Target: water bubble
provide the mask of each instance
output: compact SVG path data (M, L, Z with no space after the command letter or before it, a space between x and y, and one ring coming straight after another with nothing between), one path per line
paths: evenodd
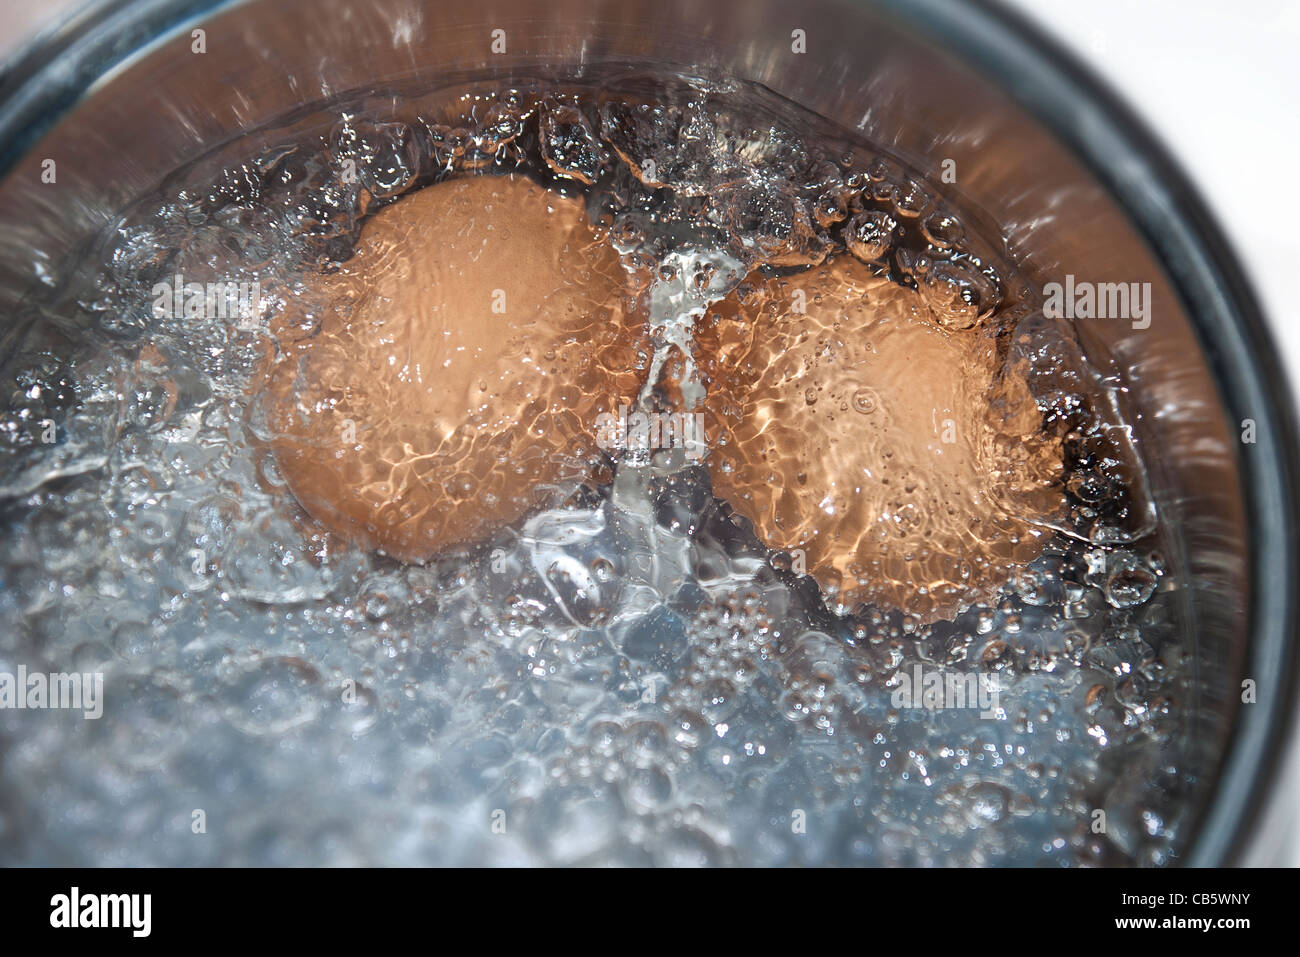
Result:
M313 722L322 710L322 703L319 697L319 673L310 665L301 659L290 657L276 657L249 663L238 669L228 680L229 696L225 713L228 720L246 734L257 736L281 736Z
M1136 555L1130 552L1116 552L1110 556L1107 562L1107 575L1104 588L1107 601L1113 606L1119 608L1131 608L1145 603L1155 591L1158 583L1157 577L1142 562Z
M671 778L659 767L632 769L624 786L624 792L629 803L635 810L652 811L663 807L671 800L673 788Z
M1011 792L1004 786L988 782L980 782L967 787L965 794L967 815L972 826L996 825L1002 822L1007 816L1011 803Z
M948 250L961 244L965 237L964 228L959 220L951 214L937 209L922 220L921 227L922 234L931 245L940 250Z
M872 389L861 387L855 390L852 400L852 405L855 410L864 414L871 414L879 407L879 399Z
M347 687L341 696L340 715L343 726L347 732L355 737L370 733L375 727L379 719L380 711L377 697L371 689L363 685L353 683Z
M404 583L394 577L374 577L367 579L358 598L358 603L365 617L372 622L381 623L386 621L395 614L408 607L411 597L409 590Z
M918 216L932 205L933 201L927 190L915 181L910 179L905 181L894 190L892 198L895 211L898 215L904 218L914 218Z
M891 216L876 210L868 210L854 215L845 226L844 233L845 242L850 252L862 262L873 263L883 260L892 247L897 223Z

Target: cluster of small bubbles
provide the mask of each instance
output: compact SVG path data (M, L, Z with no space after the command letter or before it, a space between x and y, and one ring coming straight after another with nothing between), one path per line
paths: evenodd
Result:
M336 166L354 171L361 184L376 199L386 199L406 191L421 173L424 160L421 144L412 128L404 123L368 123L346 115L330 134L330 154Z
M5 382L0 419L0 499L29 494L47 483L93 471L104 466L120 424L126 363L113 355L89 356L83 341L81 354L70 360L58 359L48 352L16 353L0 366L0 381Z
M540 104L538 116L539 151L544 162L556 175L572 179L588 186L592 185L603 173L609 160L608 152L597 136L590 118L576 105L548 97Z
M1069 495L1069 511L1051 524L1075 538L1101 546L1128 546L1157 532L1156 512L1142 461L1132 441L1132 429L1117 427L1122 422L1119 389L1091 378L1083 351L1075 339L1046 333L1051 323L1039 313L1028 315L1020 322L1010 362L1023 374L1042 411L1044 431L1059 440L1066 461L1065 488Z
M16 356L6 364L4 387L7 394L4 415L0 422L0 439L7 454L15 457L27 448L42 442L53 444L53 438L48 441L42 436L75 406L77 399L75 385L69 369L56 355Z
M900 250L896 258L901 272L912 279L932 312L942 325L955 329L966 329L991 316L1002 301L995 280L974 266L966 262L934 260L929 254Z

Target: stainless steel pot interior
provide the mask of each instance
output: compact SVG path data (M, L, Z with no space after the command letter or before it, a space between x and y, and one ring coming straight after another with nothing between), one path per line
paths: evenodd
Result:
M1200 698L1188 742L1193 767L1216 781L1188 861L1202 865L1241 857L1293 707L1296 434L1290 400L1252 295L1214 225L1168 157L1120 104L1078 69L1064 53L998 8L949 0L809 0L794 6L771 0L488 0L467 6L404 0L254 0L225 4L146 1L95 5L0 77L0 344L25 322L23 292L130 200L205 151L311 102L354 90L397 91L443 86L458 75L584 76L611 67L650 67L754 81L910 159L925 172L955 160L962 196L1002 226L1014 255L1031 275L1085 274L1097 281L1151 281L1154 320L1146 331L1100 322L1083 331L1092 358L1137 387L1131 397L1160 509L1179 534L1189 575L1183 601L1197 641ZM59 189L40 187L40 160L59 157ZM1253 418L1260 440L1251 446L1239 441L1240 422ZM1257 681L1257 704L1240 705L1241 681ZM205 30L206 53L191 52L191 29ZM793 30L805 30L807 53L792 52ZM494 30L504 30L506 53L491 50Z

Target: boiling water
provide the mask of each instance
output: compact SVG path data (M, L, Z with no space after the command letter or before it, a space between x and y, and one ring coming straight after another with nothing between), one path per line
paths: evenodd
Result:
M1046 318L991 225L898 159L754 87L635 76L594 87L470 87L423 97L340 101L226 146L166 181L25 302L6 328L0 514L0 671L103 673L104 713L97 721L75 710L0 709L0 847L7 863L1162 864L1178 858L1201 783L1182 761L1194 703L1193 664L1179 620L1178 555L1165 546L1129 424L1122 416L1123 385L1100 377L1087 362L1068 326ZM382 209L466 175L514 174L581 204L624 272L642 335L620 370L633 384L634 409L706 411L708 450L614 448L564 500L421 560L398 561L304 511L274 450L280 435L268 374L304 295L347 260ZM866 370L861 341L824 316L834 271L852 270L857 300L947 336L990 330L980 360L990 382L1013 383L1037 409L1031 423L1009 421L982 387L945 414L1025 452L974 497L1008 522L986 530L951 491L898 463L918 459L913 431L859 432L915 393ZM818 526L826 513L884 516L924 559L862 569L834 549L872 541L858 518ZM260 297L227 311L158 309L156 285L182 275L185 282L259 283ZM980 706L910 707L899 689L924 675L979 676ZM846 514L819 484L845 461L876 467L885 484L858 483ZM786 416L780 439L757 458L745 404L763 401ZM769 479L812 484L781 506L767 501ZM807 311L774 306L791 283L807 287ZM752 317L779 314L780 350ZM965 383L974 364L940 371Z

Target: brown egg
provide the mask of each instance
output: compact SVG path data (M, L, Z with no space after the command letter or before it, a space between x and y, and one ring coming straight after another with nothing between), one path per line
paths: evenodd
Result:
M973 601L989 598L1014 566L1034 560L1047 533L1038 522L1059 516L1062 504L1060 445L1040 432L1041 417L1020 375L1003 369L995 325L951 331L935 320L918 293L878 277L855 259L844 257L787 279L752 278L705 317L699 335L700 362L710 382L705 414L714 447L709 460L716 494L752 523L768 546L793 552L795 564L817 578L831 603L851 610L862 602L906 610L925 621L951 616Z
M364 227L353 256L334 273L312 277L274 326L281 350L268 382L267 423L274 455L290 489L307 512L326 527L403 560L423 560L441 549L478 542L538 510L562 504L603 460L594 436L596 416L637 394L645 324L625 314L624 271L611 247L596 238L580 200L556 195L521 177L487 176L453 180L423 189L378 212Z

